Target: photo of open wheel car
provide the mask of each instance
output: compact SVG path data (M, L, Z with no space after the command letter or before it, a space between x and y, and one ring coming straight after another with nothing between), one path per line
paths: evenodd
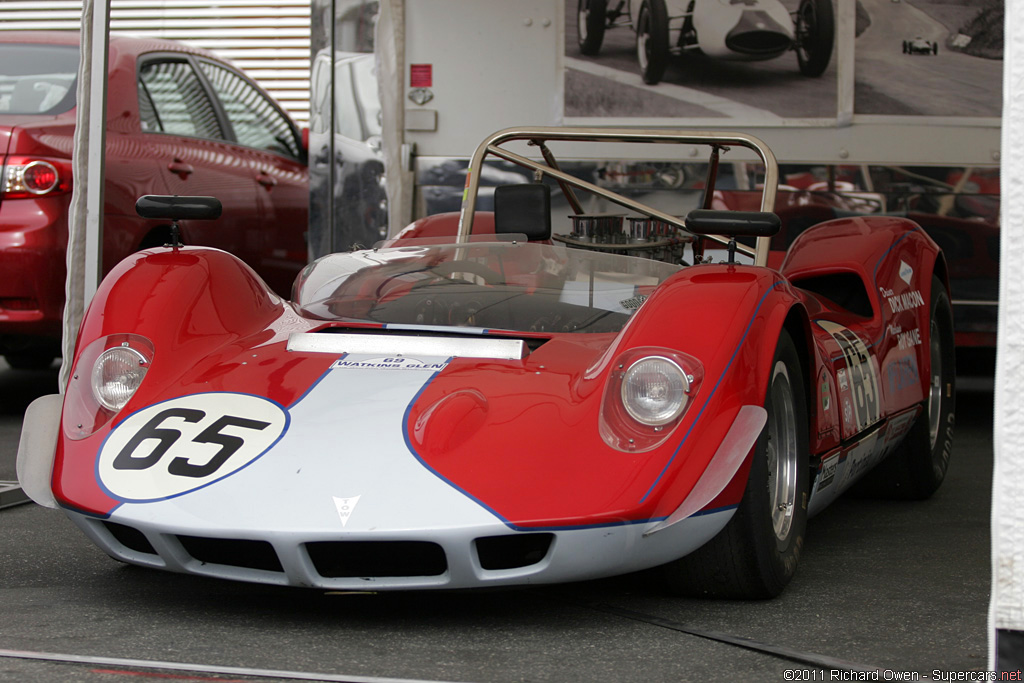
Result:
M595 128L532 128L502 130L485 139L472 156L462 211L427 217L377 248L329 255L309 264L295 282L292 301L281 300L238 258L213 248L171 245L131 254L104 279L82 324L66 394L40 398L28 408L18 459L19 480L36 503L61 509L96 544L116 560L152 568L253 582L344 590L476 588L575 581L656 568L671 592L749 598L777 596L796 572L810 518L854 485L877 495L917 499L929 497L943 482L951 452L955 402L953 340L946 260L917 223L896 216L836 218L800 232L777 270L766 266L779 218L773 211L779 170L772 152L755 136L727 133ZM704 204L681 219L560 170L550 146L602 143L701 145L711 150ZM716 172L721 154L756 155L766 171L757 211L713 210ZM493 213L475 210L485 158L502 158L548 181L496 187ZM171 219L215 214L220 206L210 197L144 197L139 212ZM572 219L553 227L550 192L557 182L573 209ZM623 214L586 214L577 193L589 193L623 208Z
M606 29L627 25L635 31L637 58L644 82L653 85L662 80L670 56L697 50L718 60L757 61L773 59L792 49L796 52L800 73L812 77L821 76L830 63L835 34L835 21L832 0L800 0L798 8L791 14L779 0L746 0L742 3L725 0L578 0L577 28L579 49L582 54L592 56L599 53Z
M919 36L911 40L903 40L903 54L908 54L913 55L917 54L926 55L937 55L938 49L938 41L927 40Z

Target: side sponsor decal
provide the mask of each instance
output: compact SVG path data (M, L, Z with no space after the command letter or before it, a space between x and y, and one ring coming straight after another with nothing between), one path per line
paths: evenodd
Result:
M818 478L817 489L820 490L825 488L832 484L835 478L841 454L837 453L823 460L822 460L820 473Z
M844 490L880 460L881 450L877 448L878 434L876 432L859 442L847 451L845 459L845 467L839 489Z
M263 455L285 432L289 423L289 414L277 403L253 395L230 393L206 393L180 397L144 408L129 416L109 434L99 452L96 467L98 482L111 496L126 502L150 502L174 497L199 489L239 471Z
M820 320L816 323L831 335L842 351L844 367L836 369L836 375L842 397L844 421L849 425L852 416L857 432L881 420L881 412L879 386L879 375L875 359L870 353L864 341L846 327L829 321ZM846 392L852 393L852 403Z
M891 313L896 314L905 311L910 311L926 305L925 300L919 290L910 290L900 294L895 294L892 289L880 288L880 292L887 302L890 309Z
M909 286L911 286L914 272L912 267L904 261L900 260L899 277Z
M896 358L887 364L885 371L890 393L894 395L898 392L906 388L919 386L920 382L920 375L917 360L915 356L911 355L904 357Z

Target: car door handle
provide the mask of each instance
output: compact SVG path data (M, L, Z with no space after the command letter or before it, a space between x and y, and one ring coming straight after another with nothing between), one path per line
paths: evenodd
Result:
M257 182L269 190L271 188L277 185L278 181L272 176L262 171L257 178Z
M194 167L190 164L184 162L179 159L176 159L168 165L168 170L178 175L183 179L184 179L190 174L194 172Z

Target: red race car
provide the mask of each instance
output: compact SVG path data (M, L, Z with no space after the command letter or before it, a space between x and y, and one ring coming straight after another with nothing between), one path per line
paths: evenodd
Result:
M184 221L181 227L186 243L215 246L232 252L254 267L275 290L287 296L293 279L308 259L305 240L308 206L308 177L301 135L293 121L262 89L235 69L203 51L168 41L113 36L110 41L103 262L106 271L132 252L167 242L168 221L141 219L134 211L135 200L142 194L216 195L226 208L222 219L203 223ZM4 165L0 185L0 354L15 368L47 366L59 352L65 274L68 210L72 190L71 161L76 114L75 105L79 51L77 32L5 32L0 41L0 142Z
M843 217L806 230L794 240L779 271L765 267L771 234L780 228L773 206L778 170L770 150L750 135L624 129L542 128L499 132L483 142L472 159L462 212L423 219L387 247L326 256L307 267L295 284L293 302L280 301L237 257L209 248L173 246L146 250L124 259L104 280L83 323L66 396L43 397L29 407L18 457L19 480L38 503L62 509L92 541L120 561L174 571L273 584L367 590L483 587L579 580L659 567L672 591L749 598L777 595L796 572L809 518L853 485L889 497L925 498L942 484L950 456L954 415L953 338L945 259L918 225L899 217ZM765 189L759 211L692 210L683 220L560 171L549 144L672 142L712 146L707 203L714 201L714 169L722 150L752 149L765 163ZM552 235L549 184L529 183L497 187L493 212L475 212L480 168L492 154L560 183L575 209L571 227ZM219 209L209 198L146 197L141 212L170 218ZM580 190L621 206L629 215L583 213ZM542 149L546 162L521 156L525 140ZM757 237L755 250L735 242L737 236ZM713 242L725 262L708 257Z

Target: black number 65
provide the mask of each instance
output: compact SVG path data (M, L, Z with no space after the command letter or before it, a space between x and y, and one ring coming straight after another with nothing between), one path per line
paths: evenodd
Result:
M178 440L182 435L179 430L160 426L167 419L178 418L190 423L198 423L206 417L205 411L185 408L170 408L159 413L151 419L125 444L112 463L114 470L141 470L154 466ZM192 443L212 443L220 446L220 450L204 464L194 464L184 457L176 457L168 464L168 472L173 475L200 478L213 473L245 443L243 438L221 432L226 427L238 427L261 431L271 423L228 415L224 415L192 439ZM148 455L136 456L135 452L143 442L152 438L158 441Z

